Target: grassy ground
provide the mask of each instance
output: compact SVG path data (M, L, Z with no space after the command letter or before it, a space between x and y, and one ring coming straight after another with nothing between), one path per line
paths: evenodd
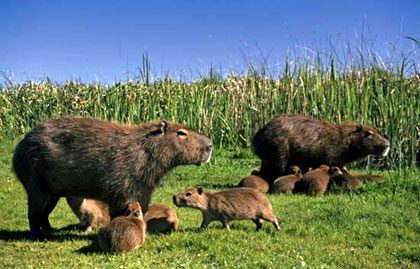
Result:
M27 217L26 197L23 189L11 171L11 158L15 141L0 141L0 268L19 267L38 267L159 268L244 268L285 268L298 267L321 268L420 268L420 218L419 185L420 171L415 169L395 172L376 172L385 175L390 179L384 184L365 184L363 190L357 193L331 193L323 197L313 198L301 195L273 195L269 196L279 219L283 220L283 229L277 233L272 226L266 223L258 234L252 221L232 222L231 231L222 230L220 223L213 223L205 232L198 229L201 219L200 213L196 210L175 208L180 219L180 231L169 235L148 236L145 245L135 252L119 255L108 255L96 252L90 245L94 235L87 235L64 227L78 222L63 199L50 217L52 225L59 229L48 242L33 242L29 240ZM154 194L153 202L170 205L173 193L186 187L200 185L207 189L222 189L234 185L259 162L247 150L236 154L226 151L217 151L210 165L181 167L171 172Z

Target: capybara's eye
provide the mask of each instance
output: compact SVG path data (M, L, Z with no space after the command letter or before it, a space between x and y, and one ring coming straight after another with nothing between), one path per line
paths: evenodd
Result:
M187 196L191 196L193 194L189 192L185 195Z
M187 131L183 129L179 129L177 132L177 135L182 136L187 136L188 135Z

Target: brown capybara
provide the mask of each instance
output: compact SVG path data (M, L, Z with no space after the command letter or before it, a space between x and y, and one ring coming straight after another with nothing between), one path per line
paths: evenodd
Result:
M386 177L379 175L364 174L362 175L357 175L357 177L361 180L370 182L383 183L385 180L386 182Z
M146 225L144 221L141 207L138 202L133 202L128 204L125 216L120 216L115 218L105 227L99 230L97 240L98 240L98 244L101 250L107 252L115 252L117 253L135 250L136 249L145 242L146 232Z
M257 190L250 188L242 187L244 188L234 188L222 191L212 193L204 192L202 188L190 188L177 193L173 197L173 201L176 206L181 207L187 207L201 210L203 218L201 228L205 228L213 221L217 220L222 222L224 228L230 230L229 221L234 220L242 220L251 219L256 225L257 232L262 226L263 220L267 220L273 224L278 231L280 226L274 213L270 201L264 194Z
M329 184L328 189L335 187L348 191L354 191L362 187L363 186L362 182L357 176L352 174L344 167L341 170L342 174L331 178Z
M341 167L348 163L364 158L369 155L378 155L385 156L388 154L390 147L389 141L375 129L366 125L351 123L333 124L315 119L313 117L301 115L285 115L275 117L256 133L252 142L253 150L261 160L261 167L260 176L267 180L271 184L274 180L280 176L285 175L287 166L298 165L305 173L309 167L318 167L323 164Z
M209 161L212 153L212 147L210 139L205 136L189 130L183 125L164 121L147 123L136 125L126 125L89 118L68 118L48 120L34 128L20 141L16 148L13 159L13 166L15 173L27 192L29 209L28 213L30 229L34 238L42 238L51 228L48 217L58 201L60 197L74 196L99 200L109 205L111 218L120 215L129 201L139 201L146 213L152 193L165 174L175 166L186 164L198 164Z
M96 229L104 227L109 224L110 220L108 205L98 200L86 199L78 197L71 196L66 198L67 202L73 211L80 221L79 225L79 229L84 230L82 231L90 232Z
M175 211L171 207L164 205L158 204L150 205L148 211L144 214L144 219L147 225L147 231L154 234L161 233L169 233L173 231L178 231L179 220Z
M294 193L299 193L303 192L311 196L322 195L327 191L328 185L331 177L335 177L343 174L337 166L330 167L326 165L321 165L319 168L309 171L303 175L302 179L295 183Z
M271 194L272 193L286 193L291 192L294 190L296 182L302 179L303 175L301 169L297 166L294 165L289 168L292 170L292 174L286 175L287 176L282 176L276 179L270 189Z
M268 192L269 188L269 185L267 181L266 181L262 178L256 175L251 175L244 178L239 182L238 187L247 187L256 189L264 193Z

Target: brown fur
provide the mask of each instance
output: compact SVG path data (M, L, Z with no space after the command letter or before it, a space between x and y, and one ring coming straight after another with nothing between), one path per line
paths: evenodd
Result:
M155 204L150 206L144 217L147 224L147 231L150 233L167 233L178 230L179 221L176 212L172 208L165 205Z
M297 115L285 115L276 117L265 125L262 129L257 132L252 141L254 152L258 155L261 160L261 170L260 175L270 183L280 176L286 174L286 167L293 165L298 165L303 171L307 171L309 167L318 167L322 164L341 167L348 163L362 159L369 155L386 155L389 150L390 143L375 129L366 125L361 125L354 123L333 124L315 119L309 116Z
M79 229L88 232L104 227L109 224L110 220L109 211L108 205L102 202L97 200L87 199L72 196L70 197L66 197L67 202L73 211L80 221L79 225Z
M357 175L358 178L364 181L373 182L381 183L386 181L386 177L378 175L372 175L368 174L370 175Z
M343 174L338 167L330 167L326 165L322 165L318 168L305 173L300 181L296 182L294 192L296 193L303 192L311 196L322 195L326 192L331 177L335 177Z
M301 169L297 166L291 166L292 174L280 177L276 179L270 189L271 194L272 193L284 193L291 192L294 190L296 182L297 182L302 179L303 175Z
M101 249L106 252L115 252L117 253L135 250L136 249L145 242L146 234L146 224L144 223L141 206L138 202L133 202L128 205L126 216L120 216L113 219L109 224L109 225L101 229L98 233L98 244Z
M362 187L363 185L362 181L359 179L357 175L351 174L344 166L341 170L342 174L338 176L334 177L331 178L328 188L337 187L347 191L354 191Z
M264 193L268 192L269 188L269 185L267 181L266 181L262 178L256 175L251 175L244 178L239 182L238 187L247 187L256 189Z
M88 198L102 201L109 205L111 217L120 215L126 204L131 201L139 201L146 212L153 191L167 172L176 166L184 164L197 164L210 160L212 148L210 140L205 136L189 130L183 125L162 121L130 126L89 118L62 118L47 121L32 129L17 146L13 158L13 168L18 178L25 188L28 196L28 214L31 233L36 238L42 237L46 231L52 229L47 218L60 197L74 196Z
M262 226L263 220L270 221L278 231L280 228L277 219L272 209L272 206L268 198L261 192L251 188L243 188L234 188L213 193L205 192L200 188L192 188L179 192L173 196L174 204L180 207L188 207L200 210L203 218L201 228L206 228L210 222L217 220L221 222L226 229L230 229L229 225L229 221L234 220L242 220L251 219L257 226L257 232Z

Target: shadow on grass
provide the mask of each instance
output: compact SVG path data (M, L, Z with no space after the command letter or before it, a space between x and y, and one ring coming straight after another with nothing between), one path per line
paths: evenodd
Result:
M238 187L236 186L238 185L230 183L214 182L202 182L195 185L201 187L205 189L226 189Z
M58 229L54 229L51 233L46 235L44 240L40 241L48 241L59 242L71 240L91 240L96 236L93 234L84 234L76 229L77 225L71 225ZM20 231L18 230L8 230L0 229L0 240L8 241L12 242L13 241L34 241L29 230Z

